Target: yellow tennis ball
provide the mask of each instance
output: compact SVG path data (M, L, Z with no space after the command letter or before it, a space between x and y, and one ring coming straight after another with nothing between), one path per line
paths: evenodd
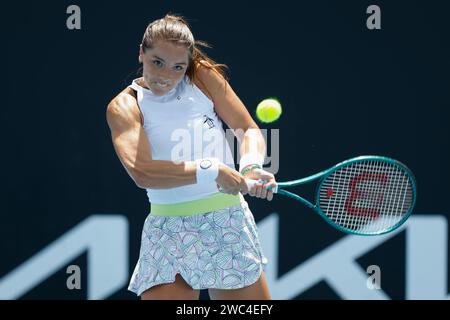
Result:
M276 121L280 116L282 112L281 104L275 99L269 98L271 99L265 99L259 103L256 109L256 114L259 120L264 123L270 123Z

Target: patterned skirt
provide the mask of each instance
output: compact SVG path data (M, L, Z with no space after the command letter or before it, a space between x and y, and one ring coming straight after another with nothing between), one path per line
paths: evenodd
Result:
M140 295L146 290L158 284L173 283L178 272L193 289L206 289L210 288L225 289L236 289L251 285L258 280L268 261L262 252L255 220L245 200L238 205L219 210L191 216L166 217L149 214L145 221L142 233L140 255L129 284L128 290Z

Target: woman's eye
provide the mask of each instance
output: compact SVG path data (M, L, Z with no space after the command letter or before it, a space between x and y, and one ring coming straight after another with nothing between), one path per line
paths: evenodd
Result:
M162 63L158 60L154 60L153 63L154 64L159 67L160 66L162 66Z
M175 70L179 71L183 70L183 67L181 66L177 66L176 65Z

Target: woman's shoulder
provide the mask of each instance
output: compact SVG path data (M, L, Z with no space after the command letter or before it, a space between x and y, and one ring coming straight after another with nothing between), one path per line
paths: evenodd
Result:
M125 116L127 117L131 117L135 119L139 119L142 125L142 119L136 97L135 91L131 87L127 87L116 95L109 103L107 107L107 112L108 116L121 118Z
M209 62L205 60L202 60L196 63L196 75L193 82L210 100L213 100L213 92L219 87L226 81L218 72L214 70Z
M212 64L206 60L200 60L196 62L195 63L195 72L197 76L197 78L200 77L200 78L204 77L208 77L214 75L214 74L218 75L218 72L214 69Z
M135 92L132 88L128 87L124 89L119 93L110 101L109 105L116 105L121 107L122 108L131 108L136 105L137 105L136 93Z

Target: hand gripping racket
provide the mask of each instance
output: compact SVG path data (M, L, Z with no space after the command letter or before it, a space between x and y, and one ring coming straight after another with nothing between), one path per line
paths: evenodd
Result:
M297 200L315 211L334 227L346 233L361 235L378 235L390 232L396 229L406 221L414 208L416 196L416 188L415 179L411 171L404 165L398 161L386 157L376 156L360 156L340 163L326 170L302 179L280 182L273 188L273 192ZM288 191L285 189L319 180L314 204L294 193ZM250 187L259 181L247 179L247 183Z

